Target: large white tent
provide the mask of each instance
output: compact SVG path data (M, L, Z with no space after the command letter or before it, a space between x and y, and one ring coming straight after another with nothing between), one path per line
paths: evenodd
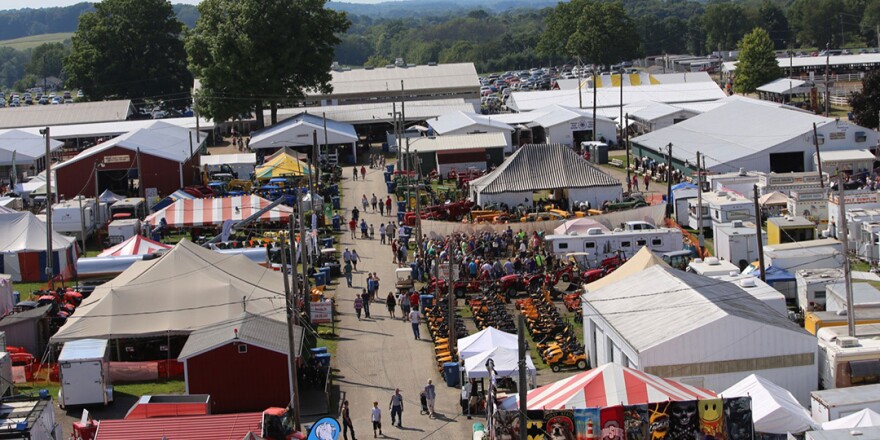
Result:
M458 341L458 349L460 358L464 359L497 348L505 348L513 350L518 350L518 340L516 335L504 332L493 327L488 327L470 336L463 338Z
M826 430L847 429L870 427L880 426L880 414L868 408L838 419L822 423L822 429Z
M14 152L15 162L22 170L26 169L26 165L30 165L36 160L43 157L45 153L46 142L44 137L39 135L29 133L21 130L14 129L0 133L0 166L5 165L12 165ZM62 146L63 142L53 140L49 141L51 151L56 150Z
M280 273L260 266L241 255L224 255L183 240L165 255L157 259L137 262L113 280L98 287L51 340L57 342L88 338L131 338L190 333L194 329L214 324L240 315L245 312L266 315L272 314L284 308L283 278Z
M808 410L799 403L789 391L760 376L752 374L719 394L721 396L726 398L751 396L752 406L752 416L756 432L770 434L800 433L816 429L816 424L812 419Z
M498 347L476 354L465 359L464 369L468 378L484 378L489 377L489 372L486 364L490 358L493 362L497 378L510 377L517 381L519 372L518 359L518 353L516 349L511 349L503 347ZM530 354L527 354L525 359L527 372L528 388L530 389L535 386L537 372Z
M321 117L307 113L306 112L256 132L252 135L249 146L252 150L285 147L301 147L313 145L313 132L317 130L319 145L325 145L324 136L324 121ZM354 129L353 125L327 119L326 123L327 145L350 145L358 141L358 137Z
M13 281L47 281L47 277L45 272L47 255L47 230L46 223L40 220L33 214L29 212L16 212L18 213L0 214L0 273L5 273L11 275ZM52 232L53 275L61 275L67 278L73 273L76 256L75 238Z

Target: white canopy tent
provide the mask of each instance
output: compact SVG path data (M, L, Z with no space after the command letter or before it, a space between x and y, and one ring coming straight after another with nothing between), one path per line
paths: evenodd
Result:
M838 419L822 423L822 429L827 430L848 429L869 427L880 426L880 414L868 408Z
M126 197L116 194L108 189L106 189L100 194L98 198L100 202L105 202L111 204L117 201L124 199Z
M497 348L506 348L514 351L518 349L518 341L516 335L504 332L493 327L489 327L463 339L458 340L458 349L460 358L466 360L470 357Z
M812 419L809 411L799 404L792 394L787 390L758 375L752 374L719 394L723 397L751 397L752 403L752 416L756 432L770 434L800 433L816 429L816 424Z
M21 130L14 129L0 133L0 165L12 165L13 159L13 152L15 152L15 162L24 169L26 164L30 164L45 155L46 142L44 136L29 133ZM53 139L49 142L51 151L55 151L63 145L64 143Z
M514 379L518 383L519 372L518 359L518 353L516 349L510 349L501 347L497 347L466 358L464 368L466 374L468 378L485 378L489 377L489 372L486 364L490 358L493 362L497 378L509 377ZM536 385L536 369L530 355L525 357L527 373L528 389L533 389Z

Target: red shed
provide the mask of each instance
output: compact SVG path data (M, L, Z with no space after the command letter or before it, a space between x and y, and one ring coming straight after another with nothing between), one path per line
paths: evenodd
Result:
M87 149L70 159L55 166L58 193L70 197L81 194L87 197L93 197L108 189L119 194L127 194L137 180L143 189L155 188L161 196L168 195L181 188L199 182L199 150L206 140L201 136L202 144L195 143L194 131L157 120L146 127L132 131Z
M178 358L184 365L187 394L210 394L212 402L211 413L231 413L263 410L268 407L285 407L289 404L292 388L289 378L288 335L283 314L273 315L279 319L246 313L238 317L199 329L191 333ZM294 327L295 350L298 356L301 349L302 327Z

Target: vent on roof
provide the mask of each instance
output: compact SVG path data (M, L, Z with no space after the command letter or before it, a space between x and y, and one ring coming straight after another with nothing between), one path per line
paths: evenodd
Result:
M752 288L757 286L756 282L754 278L745 278L740 281L740 286L746 288Z
M836 339L836 342L839 347L846 348L859 347L859 342L858 338L853 337L849 336L841 336Z
M719 191L718 193L717 191L717 196L720 197L725 197L729 194L725 191Z
M738 228L744 227L743 226L743 222L740 220L736 220L731 223L733 223L733 227Z
M734 270L732 271L730 271L729 274L730 277L735 277L739 275L739 272Z
M589 228L587 232L587 235L602 235L602 230L599 228Z
M743 169L742 167L740 168L739 169L739 175L742 176L746 176L747 174L744 167Z
M711 265L709 266L720 265L720 262L718 258L714 257L709 257L705 259L706 264Z
M395 65L393 64L388 64L384 67L387 69L394 69L395 67Z

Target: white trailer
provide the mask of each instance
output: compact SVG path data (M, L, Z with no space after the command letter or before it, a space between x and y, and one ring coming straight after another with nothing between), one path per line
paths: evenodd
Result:
M738 220L728 223L719 223L714 225L713 235L715 251L715 255L719 258L730 262L734 264L741 270L745 269L750 263L758 260L758 253L757 232L754 223ZM766 244L766 233L762 232L762 239L764 244Z
M796 271L797 295L798 308L803 312L825 310L826 302L826 287L827 285L841 282L844 278L843 269L804 269Z
M838 326L824 327L817 331L818 349L819 378L821 387L827 390L842 388L858 389L867 386L876 386L880 372L880 341L878 337L880 333L880 325L874 324L862 324L856 326L856 337L849 336L847 326ZM838 418L848 414L841 414L830 419Z
M712 228L715 224L731 222L737 220L745 220L754 221L755 217L755 207L753 201L732 192L725 191L709 192L703 193L702 199L703 207L703 228ZM699 227L697 211L698 204L696 199L689 199L689 224L690 228L695 229Z
M809 219L818 225L823 225L828 223L828 204L826 190L819 188L817 189L807 189L792 191L787 202L787 210L790 214L805 217Z
M720 260L716 257L709 257L704 260L699 258L692 261L688 264L687 271L708 277L727 276L731 275L731 272L738 274L741 270L738 266L728 261Z
M630 258L643 247L647 246L652 252L661 253L682 250L684 246L682 231L676 228L669 228L604 231L599 228L591 228L583 235L575 233L556 235L548 235L545 240L554 254L560 257L572 252L585 252L591 255L589 259L591 263L598 264L602 259L607 258L620 254L625 258Z
M51 398L44 398L20 395L3 399L0 403L0 438L9 439L64 439L61 424L56 422L53 402Z
M52 206L52 220L53 230L66 235L73 236L80 240L84 240L83 233L87 239L96 230L98 223L95 199L77 198L76 199L68 200L57 203Z
M121 220L113 220L108 226L108 240L110 244L118 244L136 235L140 234L142 227L140 219L123 219Z
M841 242L834 239L820 239L801 242L771 245L764 248L766 264L780 269L789 270L829 268L841 268L844 261Z
M59 394L60 405L64 407L74 405L107 404L113 401L113 390L109 374L109 345L107 339L84 339L65 343L58 359L61 387Z

